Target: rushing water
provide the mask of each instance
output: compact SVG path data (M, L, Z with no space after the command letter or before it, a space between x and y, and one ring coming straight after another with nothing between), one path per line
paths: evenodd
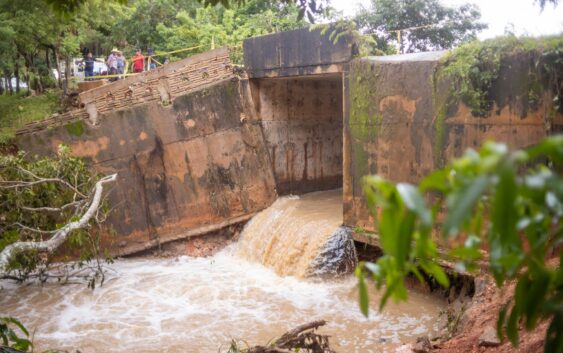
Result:
M383 313L374 312L380 298L377 292L371 295L371 317L365 318L359 312L355 277L351 276L329 281L311 281L277 274L303 275L308 262L313 260L330 233L341 224L342 206L338 191L279 199L271 209L258 216L243 233L241 242L210 258L144 259L118 260L112 267L109 280L100 288L89 290L85 284L61 285L18 285L11 282L0 282L0 315L18 317L33 333L38 350L53 348L85 352L217 352L221 346L225 351L231 339L244 340L250 344L264 344L295 326L318 319L328 320L328 325L319 331L332 336L331 342L338 352L393 352L403 343L413 342L418 337L436 329L438 313L443 303L436 298L418 293L411 293L409 302L398 306L389 304Z
M226 347L231 338L243 339L252 344L263 344L293 327L317 319L325 319L329 324L320 331L329 334L338 352L393 352L401 342L413 342L416 337L427 333L434 327L441 302L435 298L417 293L411 293L409 302L398 306L389 305L383 313L376 313L378 295L371 295L372 314L366 320L359 311L354 277L350 277L336 281L324 282L309 282L290 277L281 277L261 265L247 262L233 255L230 248L210 258L197 258L121 260L112 265L116 274L100 288L91 291L83 284L61 286L56 284L20 286L6 282L1 283L0 314L18 317L35 335L35 340L40 349L52 348L79 349L84 353L97 352L217 352L220 346Z
M239 254L246 259L263 264L271 268L280 275L286 276L290 275L302 278L312 275L316 272L351 272L356 264L356 255L351 236L339 228L343 224L342 189L333 190L311 193L299 196L288 196L279 198L275 203L255 216L246 226L239 241Z

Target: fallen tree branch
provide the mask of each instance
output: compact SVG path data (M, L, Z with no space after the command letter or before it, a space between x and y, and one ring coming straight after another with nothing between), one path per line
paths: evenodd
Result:
M75 201L64 205L60 207L30 207L22 206L22 209L27 211L36 212L61 212L68 208L72 207L76 207L83 203L85 201L83 200L81 201Z
M49 240L36 242L31 241L27 242L18 242L7 245L0 254L0 273L6 273L9 262L14 254L17 252L25 250L36 250L51 253L61 245L62 245L72 231L78 229L85 227L97 211L100 205L102 196L103 186L105 183L114 182L117 178L117 174L113 174L100 179L95 185L92 200L88 208L79 220L67 224L63 227L55 232L53 236Z
M246 349L237 348L234 340L228 353L234 352L255 353L292 353L297 351L311 353L334 353L334 351L330 348L328 336L315 333L314 331L327 323L323 319L305 324L299 326L285 333L273 343L266 346L257 346Z

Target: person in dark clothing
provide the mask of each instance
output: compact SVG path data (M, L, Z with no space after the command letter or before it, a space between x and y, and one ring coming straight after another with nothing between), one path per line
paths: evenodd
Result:
M84 59L88 56L89 53L90 55L90 49L86 47L85 46L82 50L82 55Z
M86 80L90 80L90 77L94 76L94 63L99 60L94 59L91 53L88 53L82 62L83 62L84 66L85 78Z

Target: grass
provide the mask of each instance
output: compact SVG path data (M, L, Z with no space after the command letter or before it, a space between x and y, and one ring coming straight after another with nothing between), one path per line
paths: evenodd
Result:
M15 136L15 131L27 123L45 119L55 113L59 106L59 95L58 91L50 90L43 94L38 96L25 97L25 94L7 95L0 95L0 144L8 144Z

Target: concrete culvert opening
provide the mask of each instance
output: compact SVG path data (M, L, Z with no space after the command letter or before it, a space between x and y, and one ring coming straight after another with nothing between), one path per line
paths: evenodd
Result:
M276 185L277 193L282 198L252 220L242 233L242 248L246 258L254 258L273 268L280 274L286 275L331 277L351 273L357 262L350 229L343 227L343 200L342 193L343 171L343 85L342 74L338 72L328 74L256 79L250 80L256 112L260 121ZM286 199L286 195L299 195L299 197Z
M272 168L275 177L278 195L298 194L342 188L343 108L342 77L340 73L329 74L284 78L268 78L252 80L256 108L262 124L266 144L269 151Z

